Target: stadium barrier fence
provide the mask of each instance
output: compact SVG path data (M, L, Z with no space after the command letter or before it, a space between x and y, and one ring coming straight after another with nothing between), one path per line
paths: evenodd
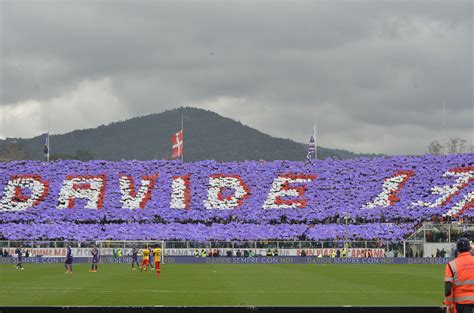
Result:
M197 250L200 254L203 249L208 253L216 250L220 256L237 256L239 252L244 256L245 251L252 256L266 256L269 248L272 252L277 249L279 256L299 256L304 252L308 256L329 256L345 247L347 257L449 257L453 255L456 243L447 241L435 242L422 239L432 238L429 226L421 228L417 236L405 241L395 242L369 241L235 241L160 241L153 240L145 241L50 241L46 240L26 241L0 241L0 257L7 253L12 256L17 248L21 245L29 252L30 256L65 256L65 248L67 244L72 247L74 256L90 256L90 249L93 244L97 244L101 256L115 255L121 253L118 257L130 255L134 246L139 248L159 246L163 248L163 256L194 256ZM460 235L451 233L449 237L453 240L457 240ZM440 251L445 251L441 255L437 255ZM464 229L468 226L464 225Z
M209 241L203 242L199 241L158 241L154 240L146 241L56 241L35 241L0 241L0 252L6 252L10 255L14 254L17 247L21 246L33 256L39 255L48 256L65 256L65 248L69 245L73 250L73 256L90 256L90 249L94 244L98 247L101 255L113 255L120 253L124 256L130 255L133 247L141 248L158 246L162 247L164 256L193 256L195 252L204 250L208 253L212 251L218 251L220 256L227 256L229 252L235 257L239 251L244 254L245 250L253 256L266 256L269 248L273 252L277 249L279 256L300 256L303 249L307 256L328 256L332 253L346 249L346 257L363 257L368 255L375 257L396 257L405 255L405 246L403 242L359 241L346 242L342 241Z

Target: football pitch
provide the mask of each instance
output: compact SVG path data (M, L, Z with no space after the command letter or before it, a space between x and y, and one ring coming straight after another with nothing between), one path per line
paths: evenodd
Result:
M58 306L77 305L136 306L204 306L211 305L274 306L340 306L344 305L365 306L440 306L443 300L443 265L353 265L345 264L311 265L276 265L174 264L163 264L161 277L157 278L154 272L132 271L129 264L100 264L98 273L89 273L90 264L74 264L74 274L66 274L62 264L24 264L25 270L16 270L13 264L0 264L0 298L3 306L31 305L35 306L50 305Z

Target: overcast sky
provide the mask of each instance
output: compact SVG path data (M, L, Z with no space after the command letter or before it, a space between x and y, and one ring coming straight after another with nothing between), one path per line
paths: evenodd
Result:
M0 137L32 137L46 132L61 133L188 105L212 110L272 135L307 143L318 111L318 145L346 149L353 151L394 154L420 154L425 152L430 141L443 138L443 100L446 104L447 137L463 137L474 145L473 60L473 1L444 0L402 1L170 1L44 1L0 0L0 39L1 49L0 88L1 122Z

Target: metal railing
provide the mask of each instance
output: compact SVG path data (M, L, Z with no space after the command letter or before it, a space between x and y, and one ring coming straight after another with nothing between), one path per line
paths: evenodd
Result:
M68 245L73 248L89 248L95 245L108 253L115 251L121 250L122 255L127 256L133 247L139 248L161 246L164 250L164 254L173 253L181 253L185 250L188 254L192 251L201 250L211 251L215 250L219 251L220 255L226 255L231 251L233 255L236 255L237 251L248 252L252 251L251 255L262 255L267 249L280 251L283 256L287 250L292 252L304 250L310 253L324 249L340 250L344 248L349 249L383 249L386 256L403 257L405 252L405 247L403 242L396 243L376 241L356 241L352 242L336 241L55 241L33 240L31 241L0 241L0 252L9 248L10 252L21 245L26 251L30 248L37 249L60 248L64 248Z
M458 222L435 223L431 222L425 222L406 240L411 241L416 241L432 243L452 243L456 242L459 238L463 237L474 238L474 224Z
M103 249L121 249L127 251L135 246L142 247L159 245L165 249L204 249L208 250L217 249L224 254L228 251L247 250L256 253L264 249L275 249L279 250L294 249L302 250L315 249L337 249L348 248L371 249L384 249L386 257L414 257L431 256L426 254L427 245L439 245L440 249L446 248L451 250L448 255L453 252L451 246L461 237L467 236L474 239L474 224L465 224L453 222L449 223L435 223L427 222L422 225L405 241L394 242L378 241L306 241L195 241L91 241L52 241L44 240L0 241L0 253L6 248L15 248L21 245L26 248L63 248L69 245L74 248L89 248L94 244ZM437 246L433 249L436 251Z

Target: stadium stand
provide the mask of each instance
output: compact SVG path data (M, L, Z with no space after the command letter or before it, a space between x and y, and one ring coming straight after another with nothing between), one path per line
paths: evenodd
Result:
M288 161L260 162L227 162L203 161L192 163L182 163L178 161L125 161L119 162L97 161L83 162L70 160L53 162L21 161L0 164L0 184L2 201L0 205L0 239L7 240L201 240L253 240L268 239L291 240L375 240L398 241L410 235L420 223L427 221L450 220L474 215L469 209L474 206L474 154L455 154L446 156L406 156L358 159L341 161L329 159L322 161L292 162Z

